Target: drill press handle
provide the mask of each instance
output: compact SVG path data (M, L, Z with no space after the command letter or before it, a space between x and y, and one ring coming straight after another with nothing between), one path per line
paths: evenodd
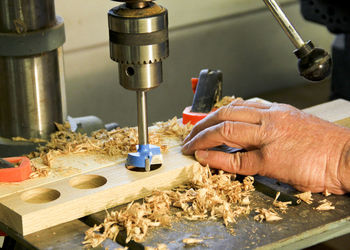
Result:
M311 81L320 81L324 79L330 75L332 64L331 56L325 50L320 48L316 48L310 40L306 44L290 22L285 14L275 0L263 0L266 5L269 9L284 31L291 41L296 48L294 52L298 59L298 68L301 76Z

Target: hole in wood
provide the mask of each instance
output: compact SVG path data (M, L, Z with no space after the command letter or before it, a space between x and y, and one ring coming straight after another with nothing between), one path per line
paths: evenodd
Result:
M145 168L141 168L132 166L126 166L127 169L131 171L138 172L146 172L146 169ZM150 167L150 171L153 171L160 168L163 165L161 164L152 164Z
M26 202L30 203L34 203L38 204L43 203L47 203L55 200L59 198L60 196L60 192L54 189L44 188L38 188L24 192L21 196L21 199Z
M92 189L97 188L104 185L107 181L107 180L105 177L97 175L80 175L82 176L77 176L73 178L69 181L70 185L74 188L81 189Z

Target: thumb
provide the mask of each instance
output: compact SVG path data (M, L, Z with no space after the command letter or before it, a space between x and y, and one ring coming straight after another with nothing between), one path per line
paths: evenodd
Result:
M258 174L262 164L262 160L259 154L258 150L251 151L245 152L238 152L233 154L217 151L203 150L199 150L194 153L197 161L203 165L208 165L213 168L220 169L225 170L223 171L244 175L253 175Z

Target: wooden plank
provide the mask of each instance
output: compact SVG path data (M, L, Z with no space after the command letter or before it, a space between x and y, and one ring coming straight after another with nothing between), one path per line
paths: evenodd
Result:
M312 114L321 118L329 121L334 122L350 117L350 102L343 99L338 99L333 101L314 106L309 108L304 109L305 112Z
M37 187L51 183L69 178L77 175L82 174L99 169L115 165L124 162L125 158L100 154L84 153L80 153L76 154L69 154L59 155L52 159L51 173L48 177L29 179L19 183L0 183L0 198ZM175 147L181 144L182 142L176 139L166 139L164 143L170 148ZM150 132L151 130L154 128L150 128Z
M4 223L23 235L31 233L93 213L146 196L155 188L170 188L186 181L190 178L191 170L190 166L196 161L192 158L181 154L181 147L178 141L173 143L169 152L163 155L164 159L163 167L150 173L132 172L124 168L124 159L110 159L105 156L83 155L63 155L56 159L55 168L68 171L67 176L63 176L48 178L42 178L35 182L22 183L14 187L7 186L7 191L0 200L0 221ZM350 102L343 100L338 100L317 106L304 110L331 121L344 119L350 116ZM76 168L77 172L69 171ZM85 189L75 188L84 186Z
M0 183L0 198L19 192L20 192L37 187L54 182L62 180L68 177L74 176L98 169L111 166L123 161L123 159L119 159L116 157L111 157L103 155L87 154L89 153L83 154L75 154L61 155L56 157L52 162L52 174L46 177L40 178L29 179L19 183Z
M100 211L107 208L122 204L147 196L155 189L162 189L174 187L186 181L191 177L193 172L191 166L196 162L192 157L182 155L180 145L179 147L171 148L168 153L163 155L164 162L162 167L149 173L129 171L125 168L124 163L90 172L89 175L82 175L52 183L27 191L7 196L0 200L0 221L1 221L21 234L25 235L62 223ZM84 185L89 188L82 189L76 188Z

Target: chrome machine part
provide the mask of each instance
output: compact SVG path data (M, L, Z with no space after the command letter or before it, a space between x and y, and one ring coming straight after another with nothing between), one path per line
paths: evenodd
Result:
M60 47L65 42L63 20L55 15L54 0L5 0L0 2L0 126L0 137L9 138L18 136L28 138L48 138L50 134L55 131L54 122L62 123L66 115L62 51Z
M278 4L275 0L263 0L266 5L280 25L295 47L296 49L294 52L298 59L298 66L300 74L307 79L313 81L319 81L324 79L329 75L331 71L332 61L330 55L324 50L320 48L315 48L311 41L305 43L299 34L295 29L286 16Z
M169 56L168 29L168 14L166 9L149 0L116 0L125 3L110 10L108 14L110 42L110 55L111 59L119 63L119 74L120 84L127 89L137 91L138 132L139 134L139 147L138 154L129 157L127 161L135 166L144 167L148 172L152 163L153 147L149 145L148 136L147 107L146 92L151 89L159 86L162 81L162 60Z
M120 83L124 88L132 90L148 90L153 88L159 86L162 81L162 60L169 56L168 31L168 17L166 9L152 2L144 1L126 1L126 3L114 8L109 11L108 15L110 35L110 53L111 59L119 63L119 73ZM131 8L128 6L140 5L146 7L140 8Z

